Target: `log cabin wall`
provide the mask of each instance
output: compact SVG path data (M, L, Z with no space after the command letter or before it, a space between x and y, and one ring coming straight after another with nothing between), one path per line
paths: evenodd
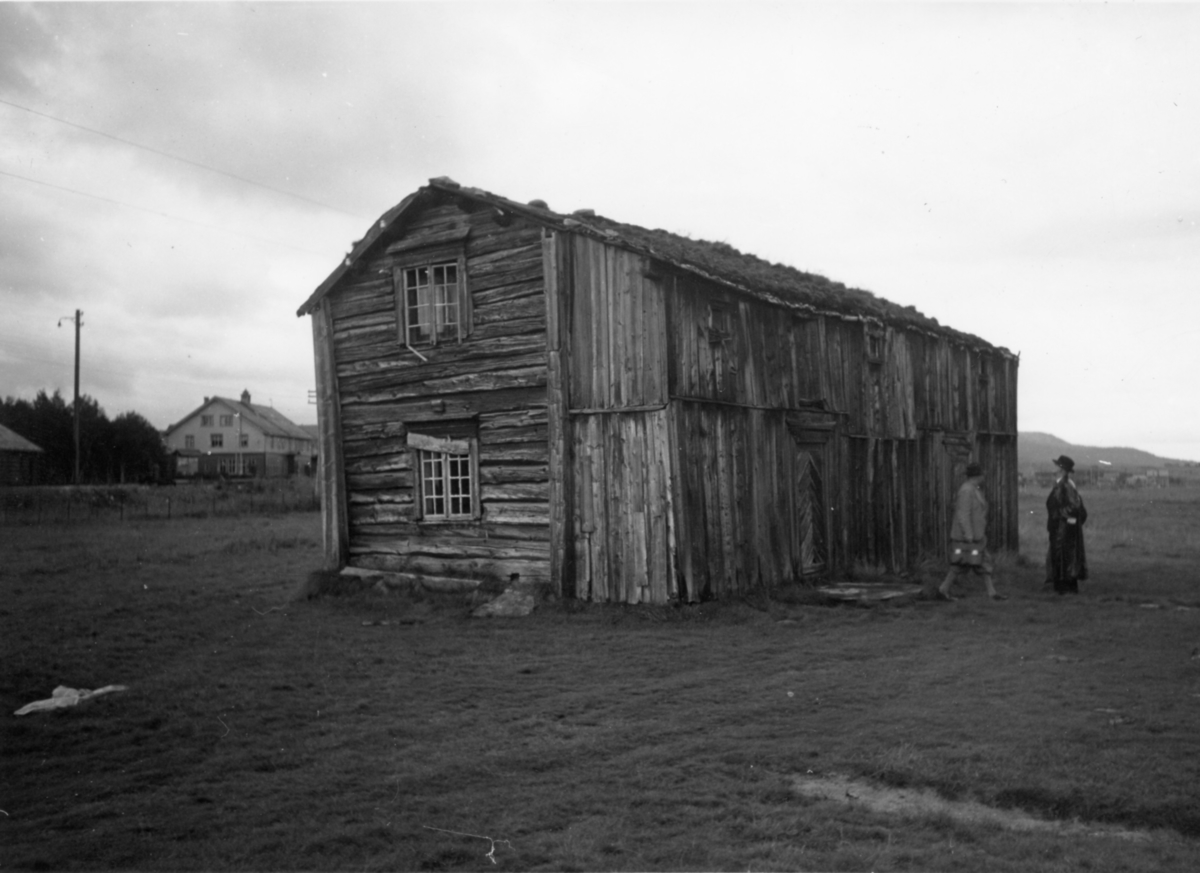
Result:
M345 552L349 565L436 580L507 580L514 572L534 582L550 580L546 312L540 226L444 195L408 215L340 280L321 302L314 323L327 319L332 348L332 385L326 389L332 414L322 418L337 422L345 495ZM472 327L464 339L418 349L425 361L402 344L393 268L401 254L465 233L464 260ZM410 431L455 432L477 439L478 518L455 522L429 522L418 519Z

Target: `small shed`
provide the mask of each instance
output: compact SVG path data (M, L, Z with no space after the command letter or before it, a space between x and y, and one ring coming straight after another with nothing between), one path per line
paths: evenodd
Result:
M39 472L44 450L26 438L0 424L0 486L24 486L37 484L39 480Z
M991 548L1017 549L1017 355L867 292L711 243L606 219L587 210L558 214L539 201L523 204L439 177L383 214L298 311L313 318L326 562L449 582L521 579L548 583L564 596L600 601L663 603L735 596L757 587L845 573L862 564L901 574L929 556L944 556L953 500L968 461L981 461L992 506Z

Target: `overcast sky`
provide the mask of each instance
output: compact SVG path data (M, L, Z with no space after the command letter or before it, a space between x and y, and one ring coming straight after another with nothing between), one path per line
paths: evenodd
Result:
M1090 445L1138 447L1169 457L1200 459L1200 406L1194 402L1200 354L1200 4L513 3L0 5L0 395L32 399L39 389L72 393L73 324L58 320L82 308L82 388L112 416L134 409L162 429L213 395L251 394L299 423L316 422L310 324L294 312L379 215L432 177L444 175L522 202L541 197L558 212L587 207L616 220L716 241L868 290L1020 354L1019 427Z

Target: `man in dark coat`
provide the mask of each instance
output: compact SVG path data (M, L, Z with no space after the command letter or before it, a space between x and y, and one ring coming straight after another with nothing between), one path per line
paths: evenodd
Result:
M1047 500L1049 545L1046 566L1046 581L1059 594L1079 594L1078 581L1088 579L1088 573L1083 534L1083 526L1087 519L1087 511L1071 477L1075 463L1070 457L1062 455L1052 461L1058 469L1058 478Z

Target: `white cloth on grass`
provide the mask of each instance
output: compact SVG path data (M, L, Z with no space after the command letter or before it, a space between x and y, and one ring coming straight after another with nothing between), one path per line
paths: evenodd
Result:
M64 686L59 686L54 689L50 698L30 703L15 711L15 715L24 715L31 712L57 709L74 706L81 702L102 694L118 691L127 690L127 686L119 685L109 685L95 690L77 689Z

